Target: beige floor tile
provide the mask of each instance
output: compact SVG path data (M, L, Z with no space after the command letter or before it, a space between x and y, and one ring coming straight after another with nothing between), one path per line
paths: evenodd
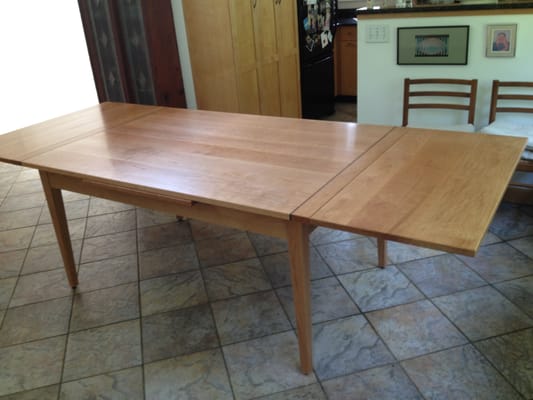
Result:
M10 277L12 278L0 279L0 309L6 309L8 305L12 295L14 289L17 282L17 277Z
M23 250L18 250L7 252L0 253L0 279L3 279L11 277L17 277L22 267L22 265L26 256L27 250Z
M160 361L145 365L146 398L151 400L184 399L204 399L233 400L230 385L220 350L215 349ZM177 375L181 379L176 379Z
M54 229L52 224L45 224L36 226L35 232L31 244L32 247L38 247L48 245L56 244L57 240ZM84 234L86 222L85 218L82 219L68 220L68 227L71 240L82 239Z
M138 284L135 282L127 284L89 292L76 294L74 297L70 329L71 332L105 325L121 321L133 319L139 317L139 301Z
M217 329L220 339L222 345L233 343L258 337L272 334L291 329L290 324L276 296L273 291L267 291L220 301L211 304Z
M236 400L250 399L275 393L310 384L316 382L316 378L313 372L307 375L302 374L296 366L299 366L296 335L290 331L222 347Z
M2 367L0 370L0 396L33 389L40 387L60 383L62 365L66 336L60 336L42 340L30 342L8 347L0 348L0 359Z
M136 228L136 213L134 209L125 211L88 217L85 237L91 237L105 235L122 232L130 231Z
M103 214L112 213L133 209L135 208L135 206L123 203L108 200L95 197L91 197L89 205L88 215L91 216Z
M83 199L82 200L78 200L64 203L65 210L66 214L68 220L87 218L89 199ZM39 224L49 224L52 222L48 207L46 203L42 209L41 215L39 219Z
M4 231L0 232L0 253L7 252L24 249L28 248L33 236L36 227L31 226L31 227L22 228Z
M233 262L256 257L256 253L249 239L245 232L240 232L235 234L222 236L216 238L197 241L196 246L201 267L206 267L227 264Z
M317 323L345 317L352 315L359 314L359 310L336 278L332 277L311 281L311 304L312 322ZM294 328L296 328L296 323L292 287L286 287L275 290Z
M480 342L476 343L476 346L490 361L523 396L528 399L533 398L533 375L531 369L531 362L533 359L533 329L529 329L518 332L493 338Z
M55 269L64 268L64 263L57 243L38 247L32 247L28 250L21 273L23 275ZM71 240L75 264L78 265L80 257L82 242L81 238L77 240Z
M42 207L33 208L15 211L0 212L0 231L4 231L9 230L20 228L33 226L37 224Z
M501 376L477 350L470 345L467 345L423 356L402 362L403 367L426 399L454 399L458 398L479 399L494 399L517 400L521 397Z
M372 268L377 265L377 249L373 243L367 238L359 238L359 239L343 241L324 245L320 245L316 247L318 251L335 274L340 274Z
M175 222L167 224L159 225L138 229L139 250L144 251L190 243L192 240L189 224L185 222Z
M477 274L470 269L454 255L448 254L432 257L400 264L396 265L426 296L431 297L444 295L463 290L486 285L486 282Z
M9 193L0 206L0 212L7 212L25 209L41 207L45 204L45 199L44 194L41 190L41 192L31 193L15 196L10 196Z
M144 362L148 363L159 360L216 348L219 346L218 338L210 307L206 304L152 315L143 318L142 323L143 345L143 350Z
M433 299L433 303L471 340L478 340L528 327L533 325L533 319L530 318L496 290L487 286Z
M65 359L65 367L63 373L63 380L68 381L140 365L142 361L141 353L140 320L133 320L77 332L69 335Z
M362 399L391 400L407 399L412 400L423 400L423 398L415 386L399 365L393 364L364 371L329 380L323 383L324 388L330 399L347 399L358 398Z
M371 269L339 276L340 281L360 309L365 312L384 308L415 301L424 298L423 294L394 266L388 266L386 269L376 268Z
M140 275L141 280L198 269L199 265L195 247L193 243L186 244L169 247L141 252L139 255Z
M27 391L19 392L15 394L2 397L2 400L57 400L59 388L59 385L54 385Z
M72 300L68 297L56 299L8 309L0 330L0 347L66 334L68 329Z
M467 340L436 307L427 300L398 306L368 313L367 317L388 347L398 360L410 358L467 343Z
M144 400L143 380L141 367L135 367L115 372L111 372L75 381L63 383L61 387L60 400L83 399L102 399L125 400Z
M291 273L288 253L285 252L272 255L264 256L260 258L264 268L271 282L273 287L277 288L289 285L291 284ZM317 251L313 247L310 250L310 268L311 280L319 279L332 276L332 272Z
M136 233L134 229L133 231L124 232L84 239L83 243L81 259L81 263L87 263L110 258L136 253L137 252Z
M313 326L314 365L316 373L320 380L325 380L393 362L395 358L389 351L382 340L362 315L358 315L319 324Z
M72 290L69 285L67 277L63 269L56 269L49 271L41 272L33 274L24 275L19 278L11 300L10 307L14 307L63 297L68 297L72 296Z
M137 255L134 254L116 257L80 265L78 277L79 281L77 292L84 292L111 287L122 284L133 282L137 282L138 278Z
M141 295L141 308L143 316L197 305L207 303L207 297L200 271L192 271L141 281L140 287Z
M270 281L265 273L261 264L257 258L247 260L204 269L203 274L209 299L212 301L238 296L271 289Z
M495 285L493 286L533 319L533 275L528 277L526 277L504 282Z
M500 243L482 247L477 253L476 257L472 257L460 256L460 259L490 283L517 278L533 274L533 260L529 258L506 243Z

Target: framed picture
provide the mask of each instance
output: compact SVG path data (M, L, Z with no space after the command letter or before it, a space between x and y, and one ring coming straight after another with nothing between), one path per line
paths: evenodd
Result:
M507 25L487 25L486 54L487 57L515 57L517 24L509 24Z
M466 65L468 56L469 26L435 26L431 27L399 27L397 34L397 65Z

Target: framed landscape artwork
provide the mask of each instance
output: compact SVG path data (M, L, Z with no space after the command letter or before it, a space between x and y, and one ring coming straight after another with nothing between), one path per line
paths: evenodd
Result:
M435 26L431 27L398 27L397 38L397 65L466 65L468 57L469 26Z

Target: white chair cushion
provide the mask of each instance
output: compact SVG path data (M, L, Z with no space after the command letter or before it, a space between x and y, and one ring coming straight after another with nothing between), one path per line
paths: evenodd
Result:
M441 126L437 125L429 126L418 126L408 125L408 127L413 128L429 129L436 130L454 131L463 132L475 132L475 128L473 124L461 124L457 125L453 125Z
M533 151L527 150L525 150L522 154L522 158L529 161L533 161Z
M523 122L519 123L511 123L507 121L495 121L479 131L483 133L510 136L527 137L528 141L526 147L527 150L533 150L533 120L528 124Z

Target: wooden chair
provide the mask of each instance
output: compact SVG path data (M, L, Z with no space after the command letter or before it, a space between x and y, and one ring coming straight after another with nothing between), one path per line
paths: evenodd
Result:
M402 126L408 126L409 114L409 110L416 109L432 109L461 110L467 112L467 123L459 125L455 124L440 126L429 126L429 128L448 130L460 130L474 131L473 125L474 121L477 90L477 79L468 80L460 79L415 79L405 78L404 83L403 108L403 115ZM444 98L448 101L443 102Z
M520 191L527 190L529 193L533 187L533 166L533 82L517 81L505 81L493 80L489 117L489 125L479 131L483 133L517 136L523 136L528 138L528 143L511 181L510 188L516 188Z
M467 119L465 124L457 124L429 126L422 126L420 127L444 130L462 131L471 132L475 132L474 121L478 79L464 80L466 79L448 79L444 78L426 79L415 79L405 78L404 83L403 106L403 113L402 126L409 126L409 111L415 109L433 109L463 111L466 112ZM378 237L377 241L378 249L378 266L382 268L386 265L387 252L386 251L386 241L382 238Z

